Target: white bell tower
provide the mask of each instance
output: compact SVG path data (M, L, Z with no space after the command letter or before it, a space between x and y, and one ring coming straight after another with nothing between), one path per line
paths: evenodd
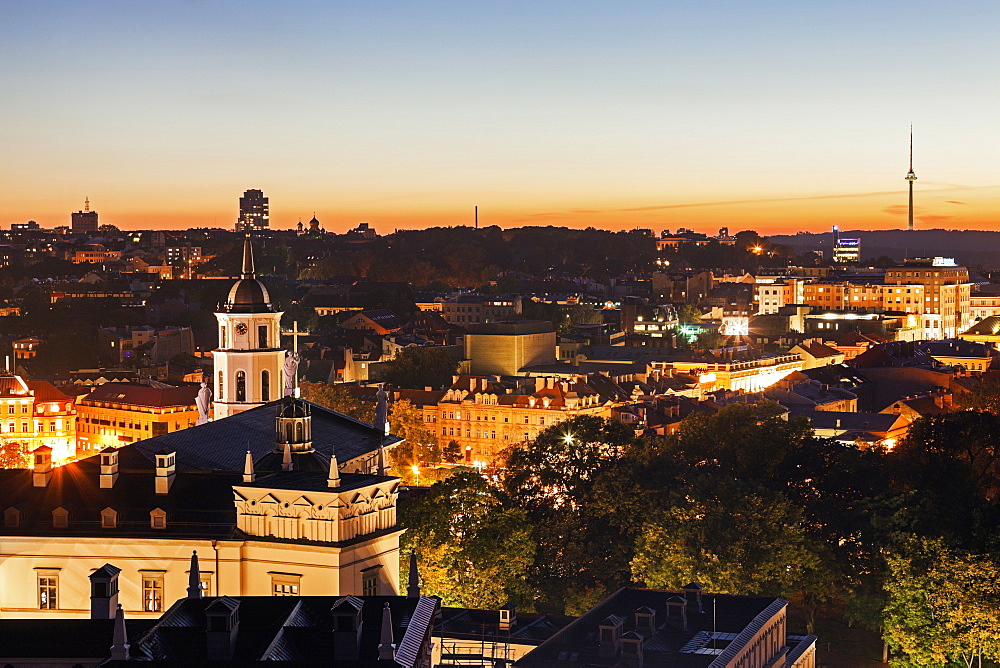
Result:
M283 381L282 369L285 353L280 347L280 321L282 313L275 310L264 285L255 278L254 261L249 234L244 243L242 278L233 285L226 301L215 314L219 324L219 346L213 351L214 369L213 387L214 395L214 419L218 420L282 397Z

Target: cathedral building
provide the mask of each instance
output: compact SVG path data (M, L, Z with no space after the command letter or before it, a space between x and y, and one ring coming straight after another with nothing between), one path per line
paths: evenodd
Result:
M219 326L219 346L213 351L214 371L214 419L218 420L278 399L284 394L283 389L293 385L284 380L285 351L280 347L280 321L282 313L276 310L264 285L256 279L252 247L249 235L244 242L243 263L241 277L233 286L216 316Z
M201 581L204 591L216 596L397 595L399 538L403 530L396 523L397 478L385 475L386 450L402 439L386 435L384 423L377 428L290 396L268 405L247 410L229 418L140 441L62 466L53 467L51 449L44 445L34 452L34 469L0 470L0 617L84 617L90 612L87 576L107 562L120 568L121 602L129 616L157 616L186 590L191 550L202 558Z

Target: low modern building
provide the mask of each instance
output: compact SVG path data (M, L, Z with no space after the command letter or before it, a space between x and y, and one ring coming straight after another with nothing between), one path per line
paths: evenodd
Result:
M551 322L526 320L520 321L500 322L471 326L464 338L466 358L470 360L470 374L481 375L517 376L526 367L556 363L556 335Z
M627 588L619 590L516 662L516 666L526 668L617 666L683 666L693 668L811 668L815 666L816 636L789 634L787 627L788 601L776 598L712 594L704 594L700 586L693 582L680 591Z

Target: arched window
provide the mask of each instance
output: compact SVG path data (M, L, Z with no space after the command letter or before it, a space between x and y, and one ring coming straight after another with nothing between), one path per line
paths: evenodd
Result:
M299 443L303 442L303 431L302 422L296 422L296 442Z
M236 393L235 402L246 402L246 375L244 371L241 370L236 372Z
M266 369L261 372L261 400L265 402L269 401L269 373Z
M293 429L291 423L286 424L286 442L292 443Z
M220 370L218 373L218 397L219 401L224 401L224 372Z

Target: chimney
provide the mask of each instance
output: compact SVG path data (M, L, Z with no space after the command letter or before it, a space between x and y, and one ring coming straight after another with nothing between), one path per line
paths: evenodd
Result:
M256 478L255 474L253 460L250 450L247 450L245 460L245 464L243 476L243 483L254 483Z
M416 554L415 552L411 552L409 563L408 581L407 590L407 598L420 598L420 593L419 574Z
M675 595L668 598L666 602L668 620L679 621L684 631L688 631L687 610L687 599Z
M46 487L52 476L52 449L48 446L43 445L37 448L33 452L33 470L32 479L34 487Z
M695 582L684 585L683 589L688 608L689 607L695 610L699 613L703 613L702 600L702 593L703 589L701 585Z
M499 631L504 632L509 632L516 624L516 609L514 604L510 602L501 607L499 611Z
M129 650L130 646L127 641L127 636L124 618L124 613L121 604L117 604L114 616L113 639L113 643L110 649L110 659L114 661L124 661L129 660Z
M330 609L333 619L333 657L335 661L358 661L360 651L363 626L362 614L363 602L357 598L352 596L339 598Z
M119 607L118 602L118 576L122 570L110 564L106 564L88 576L91 584L91 619L110 619L114 618Z
M119 475L118 450L112 447L106 447L100 454L100 488L112 488L117 480Z
M383 606L382 624L380 632L380 642L378 646L378 660L395 660L395 647L393 643L393 638L392 619L390 605L387 601Z
M164 449L159 452L156 456L155 489L155 494L167 494L175 479L175 469L176 451L169 452Z
M231 661L238 633L239 619L239 608L240 602L236 599L226 596L222 596L214 601L205 608L207 646L206 651L206 658L210 661Z
M192 552L189 574L189 581L187 589L187 598L192 599L196 598L200 599L203 595L202 593L200 573L199 563L196 550Z

